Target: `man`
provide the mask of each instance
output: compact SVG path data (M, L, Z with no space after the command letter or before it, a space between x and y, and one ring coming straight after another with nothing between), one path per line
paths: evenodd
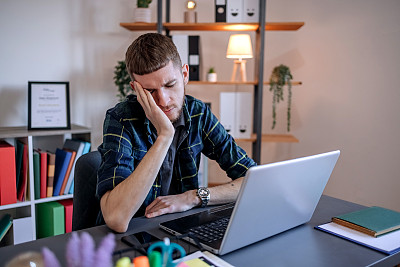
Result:
M144 215L149 218L168 213L187 211L193 207L226 203L236 199L243 177L248 169L255 164L235 142L204 103L190 96L185 96L185 86L188 82L188 66L182 64L176 48L170 38L160 34L150 33L141 36L133 42L126 52L126 65L132 80L130 84L137 96L132 95L106 112L103 133L103 142L98 149L102 155L102 162L98 174L97 194L100 199L101 212L105 222L110 228L118 232L125 232L132 217ZM210 188L198 188L198 172L201 153L218 162L221 167L233 181L226 184Z

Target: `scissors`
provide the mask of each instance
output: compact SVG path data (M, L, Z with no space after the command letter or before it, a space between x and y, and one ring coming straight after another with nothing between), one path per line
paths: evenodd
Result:
M180 254L180 258L184 257L186 254L185 250L179 245L175 243L171 243L169 238L165 237L162 241L157 242L151 245L148 249L148 255L150 255L153 250L158 249L161 251L162 258L163 258L162 262L162 266L165 267L175 267L179 262L174 263L173 260L173 253L177 250Z

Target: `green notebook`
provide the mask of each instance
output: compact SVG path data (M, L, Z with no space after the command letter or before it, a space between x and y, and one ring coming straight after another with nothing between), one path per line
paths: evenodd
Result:
M353 212L338 216L332 218L332 221L336 223L359 231L375 237L384 234L400 229L400 212L398 212L380 207L373 207L367 208L359 211Z
M61 234L65 234L65 223L64 206L57 202L49 202L45 203L37 204L36 208L37 210L36 219L37 225L36 223L37 238L42 238Z
M1 241L11 227L12 223L12 219L10 215L9 214L5 214L0 220L0 241Z

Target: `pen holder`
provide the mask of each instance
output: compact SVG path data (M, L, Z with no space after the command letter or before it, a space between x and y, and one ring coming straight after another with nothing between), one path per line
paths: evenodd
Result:
M149 247L147 252L149 256L153 251L157 251L157 248L160 252L162 257L162 266L170 267L174 267L178 264L173 262L173 253L177 250L180 254L180 258L184 257L186 254L185 250L179 245L175 243L170 243L169 239L167 238L163 240L165 241L160 241L153 244Z

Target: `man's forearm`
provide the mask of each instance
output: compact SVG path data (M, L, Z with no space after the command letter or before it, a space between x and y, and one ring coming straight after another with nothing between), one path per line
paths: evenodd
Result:
M159 136L153 145L146 154L136 168L132 174L119 184L112 190L105 193L101 199L101 208L105 222L112 229L118 232L125 232L130 220L140 207L152 186L161 166L167 152L172 141L172 137L161 137Z
M209 187L210 193L210 199L208 203L210 205L216 205L236 201L242 182L244 178L242 177L228 183L213 187Z

